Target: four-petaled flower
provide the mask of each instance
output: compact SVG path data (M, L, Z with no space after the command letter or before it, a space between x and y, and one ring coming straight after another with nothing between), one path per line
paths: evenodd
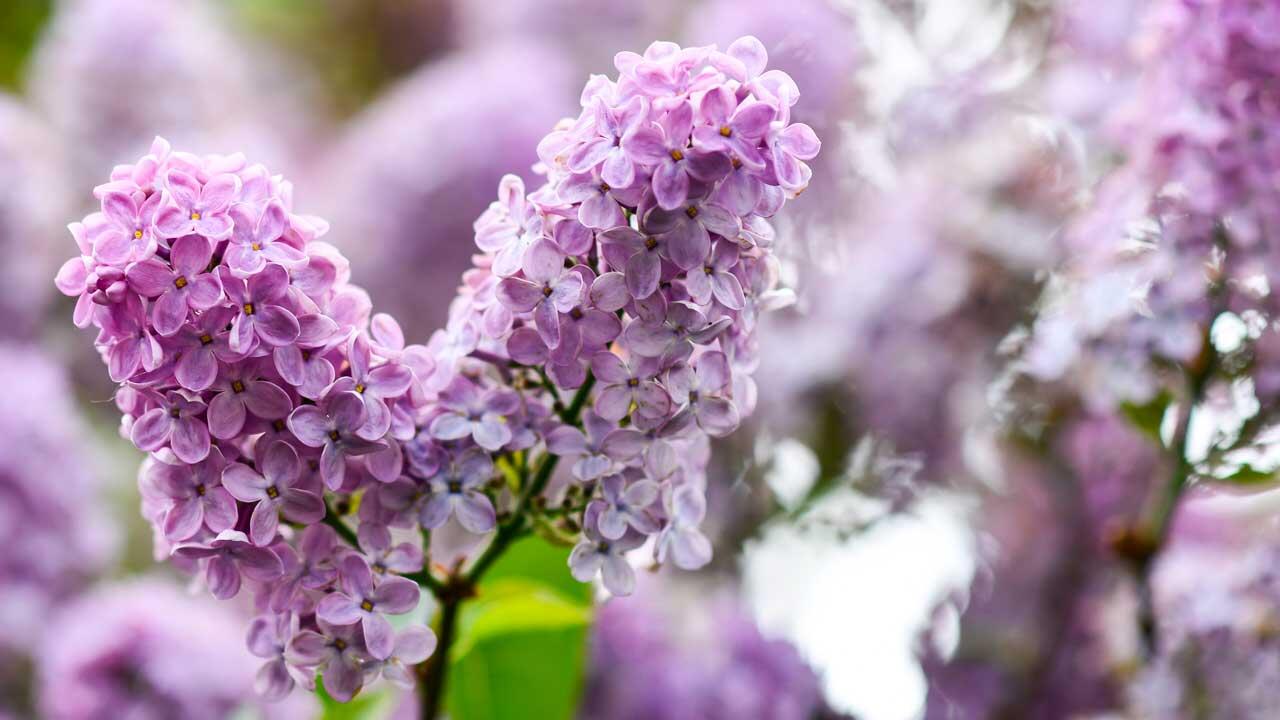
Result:
M493 462L487 454L475 447L465 451L429 481L431 492L421 507L419 520L424 528L433 529L443 525L451 515L455 515L462 526L471 533L486 533L496 525L496 515L492 502L481 490L493 474Z
M161 207L155 214L155 228L165 237L174 238L189 234L198 234L215 241L225 238L232 232L232 221L227 212L230 205L242 188L239 176L227 173L216 175L203 185L195 177L179 170L170 170L165 179L165 186L170 203Z
M410 611L418 605L420 592L418 585L412 581L398 576L385 576L375 585L373 572L362 557L353 554L345 557L341 562L339 573L342 592L329 593L317 604L316 613L318 619L334 625L351 625L360 622L369 654L376 659L385 659L391 655L394 645L394 630L384 614L402 614Z
M281 576L282 568L279 558L269 549L253 545L244 533L236 530L225 530L218 534L208 545L196 544L186 544L175 547L172 554L191 560L203 560L205 564L205 578L210 591L216 598L225 600L234 597L239 593L242 583L242 575L256 581L268 582Z
M249 536L256 545L267 546L276 536L280 514L295 522L309 525L318 522L326 513L324 502L319 496L297 486L300 474L300 464L296 452L289 444L281 442L273 442L262 452L263 443L259 443L258 471L240 462L229 464L222 472L222 484L231 495L242 502L256 504L250 519Z
M518 312L532 312L536 327L543 340L550 349L560 344L560 313L567 312L579 303L584 286L581 275L564 268L565 257L554 243L548 239L543 238L534 243L528 250L525 263L525 278L509 277L502 280L498 287L498 298L509 308Z
M146 393L155 406L139 417L132 426L130 436L135 446L144 451L156 451L168 444L176 457L185 463L194 464L204 459L210 453L210 439L208 428L198 417L205 412L205 403L189 399L174 390L161 395L151 392Z
M245 278L260 272L270 261L290 269L306 264L307 256L282 237L288 223L287 213L279 201L272 201L263 210L255 220L251 207L245 204L234 204L229 213L234 223L234 227L225 257L226 264L237 277Z
M345 478L347 456L365 455L386 448L385 443L366 440L358 434L366 422L366 414L363 401L354 392L332 392L322 398L318 405L303 405L293 411L287 421L288 426L300 442L310 447L323 448L320 463L320 469L325 485L332 490L340 488Z
M291 344L299 338L300 326L297 317L282 304L286 297L289 285L288 273L283 266L271 264L245 281L227 274L223 276L224 289L228 297L238 307L238 312L232 323L230 346L232 350L241 353L249 353L254 347L255 338L272 347Z

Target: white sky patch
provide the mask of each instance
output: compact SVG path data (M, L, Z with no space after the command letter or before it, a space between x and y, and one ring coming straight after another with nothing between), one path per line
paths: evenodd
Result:
M926 684L916 656L917 639L927 626L938 603L954 589L968 587L975 571L975 539L966 522L962 501L941 495L920 500L914 513L890 517L844 542L829 531L805 531L789 523L767 527L761 539L746 545L742 559L745 595L764 633L790 640L821 675L827 699L837 711L856 713L863 720L912 720L923 713ZM847 498L831 498L830 502L847 502Z

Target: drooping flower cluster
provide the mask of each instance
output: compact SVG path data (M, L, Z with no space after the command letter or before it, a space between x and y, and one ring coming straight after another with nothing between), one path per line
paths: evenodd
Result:
M593 78L584 91L580 118L565 121L540 144L546 183L530 194L513 175L502 181L499 200L476 222L477 259L451 309L449 324L425 346L408 345L395 319L372 314L369 295L349 282L349 264L322 237L325 221L293 212L291 184L239 155L202 157L174 151L161 139L137 163L121 166L95 192L103 208L70 227L82 254L62 266L56 285L76 300L75 323L98 328L97 346L115 382L123 432L149 456L140 474L144 513L156 528L156 551L199 573L214 596L229 599L248 587L258 599L249 647L265 659L259 690L276 698L323 673L326 691L344 701L376 677L411 684L409 667L431 655L436 638L422 625L395 633L385 615L407 614L419 604L419 582L432 583L420 538L453 519L469 532L507 535L536 528L582 536L569 561L573 575L586 582L600 573L611 592L629 594L635 577L624 555L652 537L655 556L689 569L708 562L712 549L701 532L708 437L729 434L753 407L756 315L789 299L778 285L769 218L805 187L819 142L809 127L788 122L799 91L785 74L766 70L764 47L747 37L724 51L656 43L644 54L619 54L620 79Z

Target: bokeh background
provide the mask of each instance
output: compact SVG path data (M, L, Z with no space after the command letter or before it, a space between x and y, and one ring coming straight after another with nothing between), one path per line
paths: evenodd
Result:
M154 561L135 486L139 455L119 437L109 381L51 279L73 246L64 224L92 209L91 190L115 164L144 153L156 133L193 152L243 152L295 181L297 207L326 218L359 283L418 340L440 325L472 249L472 225L508 171L530 177L537 142L559 118L576 113L579 88L591 73L612 73L612 53L662 39L701 45L754 33L803 90L793 118L813 125L825 142L810 186L777 227L785 276L801 300L763 329L760 406L752 425L717 446L708 523L718 555L704 572L644 574L637 595L600 606L587 636L577 717L592 720L865 718L1274 717L1280 702L1280 634L1258 630L1276 615L1269 536L1256 510L1220 509L1235 532L1213 533L1194 515L1176 526L1169 552L1180 559L1154 585L1175 641L1145 659L1134 615L1139 590L1112 547L1166 461L1129 407L1101 406L1060 385L1028 391L1009 361L1036 303L1070 248L1064 232L1118 156L1105 117L1141 74L1131 52L1144 4L1139 0L54 0L5 0L0 14L0 424L0 718L392 717L404 710L389 689L350 709L298 695L271 707L253 700L254 661L240 637L249 610L187 593L184 578ZM1223 700L1199 716L1167 710L1198 693Z

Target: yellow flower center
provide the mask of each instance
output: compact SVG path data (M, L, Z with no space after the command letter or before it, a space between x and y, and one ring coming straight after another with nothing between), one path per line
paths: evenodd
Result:
M355 392L362 394L367 390L365 385L361 383L357 383L354 388Z
M199 339L202 346L206 346L212 343L213 339L208 333L200 335Z
M183 276L179 276L174 280L174 284L177 289L182 289L186 287L188 283L187 279Z
M140 229L136 229L134 233L134 238L137 239L141 239L143 236L143 231Z
M731 137L732 133L732 129L727 125L723 125L719 130L719 134L724 137Z
M245 315L253 315L255 312L255 308L253 303L245 303L243 306L243 310Z
M252 242L251 245L252 250L257 251L261 251L262 248L260 243L256 242Z
M197 221L201 219L201 216L199 212L195 212L193 211L190 216L191 221Z
M678 162L684 159L684 153L679 149L674 149L670 151L670 155L673 160Z
M686 210L686 214L689 218L693 219L697 217L699 213L698 207L690 205Z
M245 387L242 381L237 379L231 383L231 388L234 392L238 394L244 392Z

